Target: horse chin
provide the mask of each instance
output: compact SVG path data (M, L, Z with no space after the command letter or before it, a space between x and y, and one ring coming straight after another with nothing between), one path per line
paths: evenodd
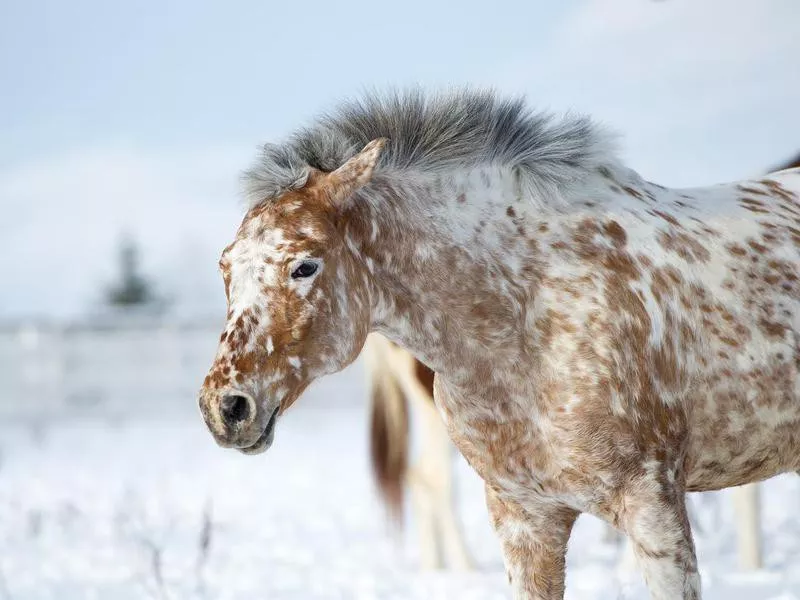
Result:
M279 405L273 412L261 436L257 439L255 443L248 447L238 448L238 451L246 455L257 455L265 452L273 443L275 432L275 427L280 407Z

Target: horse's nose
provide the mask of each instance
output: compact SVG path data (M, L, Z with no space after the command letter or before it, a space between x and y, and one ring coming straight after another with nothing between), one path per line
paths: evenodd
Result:
M251 405L251 401L248 397L238 393L226 394L221 400L220 405L220 413L223 420L228 426L233 426L247 420L250 416L252 412Z
M265 417L254 397L248 393L237 389L218 390L214 389L201 389L199 400L199 407L205 423L219 445L226 448L235 448L248 447L255 443L264 432L264 423Z

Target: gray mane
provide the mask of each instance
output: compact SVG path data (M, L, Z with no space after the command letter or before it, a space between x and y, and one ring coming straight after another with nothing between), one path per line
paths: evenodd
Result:
M321 116L311 125L295 132L284 144L265 144L255 165L244 174L245 192L251 206L279 196L288 190L301 188L306 182L310 167L327 172L335 170L374 139L384 137L390 139L376 169L376 175L391 172L433 172L490 164L516 169L531 187L540 189L566 184L592 169L616 163L612 138L586 117L569 116L556 118L549 114L532 112L522 98L502 98L493 92L465 89L445 94L426 94L418 90L368 95L361 100L344 103L334 112Z

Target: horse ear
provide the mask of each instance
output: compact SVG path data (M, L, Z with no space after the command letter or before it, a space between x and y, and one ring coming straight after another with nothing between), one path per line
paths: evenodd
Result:
M381 153L388 140L384 138L378 138L369 143L357 154L336 170L326 175L322 184L332 203L337 204L343 202L352 194L370 181Z

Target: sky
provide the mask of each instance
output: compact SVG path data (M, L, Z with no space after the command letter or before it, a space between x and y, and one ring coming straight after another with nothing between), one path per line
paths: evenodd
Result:
M433 89L467 83L525 95L535 108L588 113L620 134L622 159L648 179L674 186L702 185L749 176L777 165L800 152L800 71L795 60L800 53L800 4L795 0L465 0L458 2L407 0L390 4L357 0L291 2L170 0L111 3L100 0L5 0L0 9L0 320L36 317L70 318L82 315L99 301L104 286L114 280L117 243L122 235L133 235L142 246L144 271L174 302L179 316L215 314L225 303L216 264L221 249L231 240L243 213L238 174L252 162L259 144L279 140L318 113L367 89L414 84Z

